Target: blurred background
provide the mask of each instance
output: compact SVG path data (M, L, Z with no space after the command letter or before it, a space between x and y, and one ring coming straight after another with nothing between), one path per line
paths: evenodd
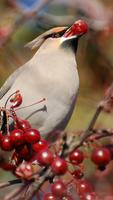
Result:
M78 67L80 78L80 88L78 100L77 105L71 120L67 128L68 131L70 131L87 128L89 122L95 110L96 106L98 102L103 96L104 92L109 85L113 80L113 0L0 0L0 87L9 75L17 68L23 64L30 59L35 52L25 48L24 45L45 31L55 26L63 26L67 25L70 26L75 20L82 19L86 20L89 25L89 32L85 36L80 39L77 55L77 59ZM112 127L112 123L113 124L111 115L106 114L102 114L99 118L96 126L105 128Z

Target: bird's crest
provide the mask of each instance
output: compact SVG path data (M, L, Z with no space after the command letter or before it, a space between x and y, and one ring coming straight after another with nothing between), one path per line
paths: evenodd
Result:
M25 47L27 47L31 49L39 49L40 47L46 39L55 35L56 34L57 35L58 33L60 38L63 34L64 34L68 27L56 27L54 28L53 28L47 31L40 35L36 38L30 42L25 45Z

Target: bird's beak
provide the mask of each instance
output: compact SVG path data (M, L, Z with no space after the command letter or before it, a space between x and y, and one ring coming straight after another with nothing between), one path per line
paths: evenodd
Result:
M76 38L83 35L84 34L88 31L88 26L86 22L82 20L79 20L77 21L66 31L62 37L65 39L63 40L74 38Z

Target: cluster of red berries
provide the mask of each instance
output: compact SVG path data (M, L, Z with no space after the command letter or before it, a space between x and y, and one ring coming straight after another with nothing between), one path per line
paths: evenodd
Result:
M60 179L59 179L55 181L50 185L50 188L51 192L45 194L43 199L46 200L58 200L62 199L67 200L74 200L75 198L75 196L69 192L70 188L70 183L65 183ZM93 188L92 186L87 180L83 179L75 182L73 180L71 187L76 191L75 194L75 195L79 195L80 199L81 200L97 200L97 196L95 192L93 192ZM78 199L77 196L76 198Z
M57 174L63 174L66 172L67 168L67 162L62 158L60 158L57 154L56 157L49 148L49 145L47 141L41 138L39 131L31 127L30 123L26 120L21 120L16 117L15 126L16 128L11 132L6 135L2 135L2 133L0 134L1 148L2 150L6 151L10 151L14 150L11 160L11 165L13 170L14 165L16 167L24 160L30 161L32 162L36 159L40 166L47 166L51 165L51 167L54 173ZM4 165L1 166L4 167Z
M50 168L53 175L58 177L67 173L71 174L72 180L72 184L77 189L75 189L81 200L96 200L97 196L93 191L92 187L90 183L83 179L84 174L83 171L83 162L86 156L80 149L75 149L69 153L67 160L60 156L59 151L54 151L51 145L45 140L41 137L39 131L31 127L29 121L18 118L16 114L14 109L21 105L22 101L22 97L18 91L17 91L14 97L9 100L12 104L10 109L10 113L12 116L14 124L14 130L10 131L9 127L7 127L8 121L5 126L6 130L1 129L0 136L0 146L3 151L13 151L11 158L9 162L3 161L1 158L0 165L3 169L12 171L16 175L20 178L27 180L31 178L34 173L33 168L33 162L37 163L37 166L41 167ZM68 184L64 183L61 179L53 179L53 183L50 183L50 193L45 193L43 200L57 200L62 199L67 200L71 200L75 199L68 193ZM113 157L112 148L104 147L96 147L91 154L91 160L97 165L100 170L103 170ZM69 169L70 165L73 166L70 168L74 170L70 171ZM7 112L7 109L4 111Z
M40 135L39 131L31 127L30 123L26 120L21 120L17 118L16 117L15 126L16 127L13 131L9 132L5 135L1 131L0 136L0 146L2 150L7 151L12 151L13 149L13 154L10 163L10 165L8 165L9 169L12 168L12 169L14 168L24 160L28 160L32 157L34 152L47 146L47 142L40 137ZM4 169L6 168L7 170L6 164L1 163L1 165Z
M51 184L50 189L51 189L51 193L47 193L45 194L43 199L46 200L50 200L50 199L54 200L61 199L73 200L71 196L67 194L67 189L66 185L63 181L59 179L60 180L57 180Z
M62 199L67 200L73 200L75 199L73 195L72 194L68 194L68 187L70 187L70 185L66 184L61 180L59 180L61 179L57 180L50 185L51 193L47 193L45 194L43 199L46 200L58 200ZM93 192L93 189L91 185L88 181L84 180L81 180L76 183L74 181L72 185L75 190L79 196L80 198L80 200L96 200L97 196L95 192Z
M32 162L36 160L39 166L45 166L43 167L49 166L51 169L54 175L63 175L69 172L68 167L68 163L76 167L78 168L76 169L69 173L73 176L73 180L80 179L80 181L78 181L76 186L78 194L81 196L81 200L87 193L87 195L94 196L94 194L90 188L90 187L87 182L86 182L81 179L83 176L82 170L77 166L80 166L84 160L85 157L83 152L82 151L78 149L76 151L76 149L69 153L69 161L67 162L64 158L60 157L56 152L56 154L52 151L50 146L47 141L42 138L41 137L39 131L31 127L30 123L26 120L19 119L16 115L15 120L15 129L6 135L0 134L1 148L3 150L8 151L12 151L13 149L13 154L10 163L2 163L1 166L5 169L11 170L11 171L15 172L16 175L23 179L29 179L29 177L32 177ZM73 196L69 195L67 191L68 185L64 183L61 179L59 179L50 184L51 192L52 193L46 193L44 196L44 200L54 199L53 200L61 199L73 200ZM29 161L23 164L23 160ZM22 168L21 166L22 163Z
M1 146L2 150L6 151L10 151L17 148L21 145L25 145L26 143L30 144L34 144L38 142L40 140L40 136L39 132L35 129L31 128L29 122L25 120L21 120L20 119L19 124L21 126L20 128L17 124L17 128L12 131L7 135L4 135L0 134L1 140Z
M111 145L109 145L105 147L103 146L94 148L91 154L91 157L90 157L92 161L96 166L97 164L98 169L103 170L104 170L109 163L113 158L113 146ZM78 149L77 150L73 150L69 155L70 160L72 164L74 164L78 165L84 161L85 157L84 153Z
M82 200L86 200L88 199L95 200L97 196L93 191L91 184L86 181L82 179L83 175L83 170L81 166L85 158L85 154L79 149L75 149L69 153L68 157L68 161L56 154L52 151L50 146L48 142L41 137L39 131L31 127L30 123L26 120L19 119L16 115L15 122L15 129L6 135L0 134L0 141L1 149L5 151L12 151L13 149L13 154L10 163L2 163L1 166L5 169L12 170L17 172L15 174L21 178L29 179L29 176L32 176L32 162L35 160L39 164L37 165L47 167L45 166L50 166L52 171L55 175L63 175L69 172L73 176L73 180L77 180L75 184L77 192L81 199ZM49 200L51 199L56 200L62 198L62 199L73 200L73 198L67 192L68 185L67 185L61 180L59 179L50 184L51 189L51 193L46 193L44 196L44 200ZM110 150L106 147L99 147L94 149L91 155L92 160L98 167L100 169L104 168L111 160L111 154ZM25 168L23 167L22 169L18 167L24 160L28 161ZM76 168L71 172L68 169L68 162ZM23 174L23 168L24 170L24 177Z

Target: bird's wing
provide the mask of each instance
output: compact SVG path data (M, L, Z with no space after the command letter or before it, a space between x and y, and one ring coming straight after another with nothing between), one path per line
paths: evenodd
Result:
M52 36L52 34L56 34L54 33L58 34L57 33L61 35L62 36L67 29L69 27L55 27L57 28L53 28L47 31L40 35L36 38L30 42L25 45L25 47L27 47L31 49L36 49L34 48L39 49L40 47L46 39Z
M26 64L22 66L12 73L9 77L5 82L3 85L0 89L0 99L2 99L2 98L9 90L12 86L14 82L18 76L23 70L23 69L26 65Z

